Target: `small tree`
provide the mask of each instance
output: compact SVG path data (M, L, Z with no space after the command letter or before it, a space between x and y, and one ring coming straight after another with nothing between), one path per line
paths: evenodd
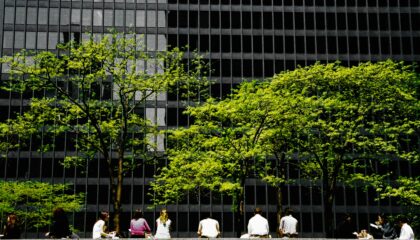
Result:
M113 220L117 233L120 229L121 197L124 175L140 165L144 160L151 159L156 151L156 145L152 139L158 135L156 124L147 120L145 116L145 107L148 100L156 100L159 94L164 94L174 88L188 95L197 93L196 89L207 82L200 77L204 70L200 56L192 59L187 67L183 60L184 53L176 48L170 51L156 52L147 52L141 43L129 34L125 35L113 34L110 38L106 37L99 41L91 39L80 44L71 43L61 47L58 54L47 52L32 53L22 52L10 57L2 57L0 62L10 64L9 79L2 83L5 90L23 92L32 91L47 91L43 97L32 97L29 104L29 109L15 119L2 125L5 131L3 135L12 146L21 146L27 134L16 130L29 129L32 136L41 135L45 138L49 136L53 138L64 133L73 133L77 138L69 139L76 147L77 155L69 155L63 160L66 166L80 166L95 158L99 158L107 167L114 213ZM12 129L13 125L21 126L21 129Z
M289 146L291 152L299 163L301 172L309 178L315 181L320 180L323 196L324 218L324 225L328 238L332 232L332 209L338 182L344 183L382 179L371 166L376 162L382 163L394 160L419 159L419 148L410 145L418 146L419 122L419 77L412 70L401 63L387 61L374 64L370 63L363 63L356 67L349 68L334 64L323 65L319 64L280 74L274 77L271 87L278 98L289 99L283 103L290 105L287 115L296 120Z
M211 99L201 106L189 107L186 113L194 119L194 123L188 128L183 128L171 131L169 137L171 147L168 150L168 166L162 168L152 184L155 204L168 204L178 201L189 192L196 192L204 189L219 193L223 193L233 198L233 210L235 217L235 228L238 238L241 233L245 180L249 178L259 178L260 174L264 174L266 165L264 148L260 145L260 139L270 120L273 105L263 92L258 90L257 83L245 83L231 98L221 101Z
M33 230L48 226L51 222L54 209L59 207L68 212L79 211L82 209L84 202L84 194L68 194L68 185L60 184L52 184L44 182L26 181L0 181L0 210L1 218L5 219L8 213L15 213L18 217L21 224L25 224L28 230Z

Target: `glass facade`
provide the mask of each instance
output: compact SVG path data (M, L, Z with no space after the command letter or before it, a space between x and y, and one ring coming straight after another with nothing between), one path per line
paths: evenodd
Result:
M121 32L130 32L144 41L148 51L158 51L177 46L182 47L188 45L187 54L196 49L207 59L213 70L208 77L215 82L210 89L210 96L224 98L244 79L264 79L282 71L319 62L341 61L343 65L351 66L363 61L378 61L388 59L420 62L420 1L416 0L1 0L0 5L0 49L2 55L10 55L24 48L34 50L54 50L57 44L71 40L80 41L92 33L96 38L109 33L109 27ZM0 159L0 177L4 179L32 179L45 181L74 183L74 192L87 192L87 206L84 211L73 214L72 223L82 236L89 237L99 209L113 209L110 205L108 178L104 173L104 166L97 161L90 164L87 169L64 169L59 162L75 148L67 143L74 135L70 133L54 140L58 143L53 151L42 154L32 150L35 146L10 153L8 157ZM174 224L174 237L195 237L199 219L203 213L212 212L214 217L221 223L223 237L234 237L231 199L212 193L200 193L199 195L191 194L183 201L167 207ZM299 180L300 173L290 165L287 178L298 179L284 190L284 205L293 207L299 222L301 237L313 237L322 236L322 207L320 187L308 182ZM340 185L334 207L336 222L346 212L354 214L358 226L366 226L375 220L377 212L398 213L402 209L393 201L375 202L375 192ZM150 224L160 215L158 209L150 209L149 184L158 166L146 165L131 173L124 183L123 200L122 229L127 229L132 210L142 207ZM162 93L151 98L145 109L145 117L154 122L162 129L188 125L190 120L182 114L185 107L179 95ZM260 181L249 179L245 187L245 202L244 230L255 206L261 206L273 232L276 227L276 191ZM0 95L0 119L4 120L24 110L27 97L2 91ZM397 174L413 175L419 170L404 163L394 162L389 168L396 169ZM112 83L105 83L101 87L105 97L112 95ZM164 151L164 135L154 140L158 142L159 150ZM7 75L7 65L2 65L2 78Z

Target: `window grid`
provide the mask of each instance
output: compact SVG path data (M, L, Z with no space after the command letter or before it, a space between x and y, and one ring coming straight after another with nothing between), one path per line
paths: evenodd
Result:
M86 30L98 34L107 33L105 11L112 13L112 24L119 31L132 31L129 22L134 22L133 31L137 34L146 34L157 37L145 37L146 44L158 49L160 45L158 34L166 36L167 43L173 46L194 45L209 56L208 60L218 69L208 77L216 81L215 87L208 92L215 97L226 97L233 87L245 78L265 78L286 69L292 69L299 65L309 65L316 61L329 62L339 60L350 66L360 61L377 61L390 58L411 62L420 60L420 53L416 46L420 44L420 32L412 23L408 29L404 29L402 14L408 14L408 22L413 23L420 12L420 6L383 6L376 1L374 6L327 5L325 1L294 1L289 5L275 5L274 1L254 1L252 5L242 3L236 4L234 0L218 2L201 1L197 3L169 0L169 3L147 0L136 2L115 0L98 3L89 0L73 1L56 0L50 1L39 0L35 2L5 0L0 7L2 14L0 30L0 50L6 55L13 54L22 47L33 46L34 50L53 50L55 42L63 42L63 31L79 32L81 37ZM63 170L56 163L72 150L67 145L71 134L66 134L62 139L56 137L55 141L64 141L62 149L55 149L50 153L42 154L32 151L33 142L28 150L21 150L0 163L5 169L1 174L3 179L32 178L55 182L75 182L74 191L95 191L92 198L87 198L87 211L75 214L72 223L81 225L84 233L88 236L98 211L104 208L110 209L109 186L102 175L100 162L84 170L89 173L84 175L79 170L71 169ZM184 201L169 207L171 218L175 218L176 228L173 236L180 237L195 236L196 224L195 219L200 217L202 212L211 211L220 214L221 222L224 236L234 236L233 220L228 200L213 193L208 203L201 194L202 200L197 202L193 193ZM317 186L310 183L301 182L286 186L284 205L291 205L296 211L300 220L309 215L311 226L299 225L304 236L320 236L321 229L314 222L322 212L317 199ZM158 217L158 209L150 211L146 209L149 203L145 194L148 190L147 183L151 180L150 171L155 173L157 166L145 166L132 173L124 185L130 192L129 200L124 203L124 209L128 209L125 221L131 216L130 209L141 208L145 209L149 223ZM341 213L350 212L357 214L359 219L366 215L368 220L380 208L385 206L388 211L399 211L398 207L392 202L370 204L370 194L343 186L340 190L343 197L342 203L334 206L337 221ZM266 217L275 212L275 205L268 200L273 189L263 183L250 179L246 184L246 213L243 219L244 228L254 206L263 206ZM181 120L182 105L180 97L176 95L175 99L160 100L156 97L150 103L153 107L164 106L166 125L173 121L172 127L188 125L190 119ZM9 118L14 110L22 111L24 96L0 95L0 107L7 110ZM29 8L36 8L36 23L20 19L18 9L23 8L26 17L30 15ZM162 25L159 11L164 11L167 20L172 13L178 14L174 25L168 20ZM344 14L346 29L339 29L339 14ZM233 27L235 13L239 13L241 27ZM330 12L334 16L335 28L328 29ZM180 16L183 11L187 12L187 27L180 27L185 22ZM307 18L313 14L313 28L307 28ZM349 16L355 16L355 29L350 29ZM6 9L13 9L13 19L6 19ZM95 21L96 9L102 14L99 26ZM297 29L299 13L303 18L303 29ZM142 21L136 11L144 11L144 25L137 26ZM117 20L116 11L122 11L122 27ZM235 39L240 39L240 51L234 51ZM345 54L340 51L340 38L345 42ZM385 16L387 27L381 28L381 16ZM276 28L276 16L281 16L281 26ZM398 19L398 28L391 20L391 15ZM73 24L73 15L78 16L79 24ZM378 51L373 52L374 42L377 38ZM69 16L61 16L65 9L69 9ZM309 54L310 42L314 47L314 52ZM293 175L293 168L286 170L289 176ZM265 201L260 202L259 193L264 195ZM275 219L269 219L273 231ZM335 42L335 47L329 49L330 41ZM367 52L361 52L361 45L366 46ZM43 170L50 163L56 167ZM355 49L349 43L356 39ZM44 20L40 15L43 11L47 13ZM185 227L179 222L187 218ZM408 41L408 53L403 44ZM51 18L57 18L58 23L51 22ZM267 27L267 19L271 21L271 27ZM216 27L212 16L217 16ZM395 164L398 169L402 169L399 162ZM413 170L409 164L408 169L410 175ZM135 12L133 16L128 16L129 11ZM245 20L250 16L249 27ZM309 204L304 198L309 194ZM229 21L229 26L224 25L223 21ZM35 36L32 44L29 36ZM141 192L141 197L136 197L137 192ZM83 221L79 222L79 216L83 216ZM42 167L36 169L37 162ZM250 47L249 51L244 51L246 47ZM252 66L249 71L245 66ZM84 18L85 11L89 17ZM187 55L193 50L189 48ZM376 25L371 20L376 19ZM279 44L282 50L277 50ZM293 27L289 28L290 21Z

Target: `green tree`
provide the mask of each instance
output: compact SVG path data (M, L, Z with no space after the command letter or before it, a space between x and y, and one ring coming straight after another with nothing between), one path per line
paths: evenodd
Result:
M405 66L401 63L388 61L376 63L363 63L358 66L349 68L334 64L323 65L319 64L282 73L274 77L270 87L278 98L285 99L284 103L290 105L288 115L296 122L289 140L289 153L293 153L303 175L315 181L319 181L322 187L324 214L323 219L327 236L331 237L333 224L332 208L338 183L352 183L377 181L381 180L386 176L380 176L373 167L377 163L385 163L396 160L419 161L419 149L412 146L418 146L419 126L418 114L420 105L419 98L419 78L410 66Z
M52 184L44 182L26 181L0 181L0 214L4 221L8 213L15 213L18 217L21 224L25 224L29 230L45 227L51 224L53 210L59 206L68 212L79 211L82 209L84 202L84 194L68 194L68 190L69 186L64 184Z
M186 114L193 118L194 122L191 126L170 131L169 136L169 147L167 151L169 161L168 166L162 168L152 184L155 204L168 204L178 201L188 193L198 192L202 190L225 194L233 198L232 208L235 220L235 229L238 236L242 233L241 223L243 212L244 186L247 178L259 178L259 174L264 174L266 167L266 153L260 143L260 138L267 126L272 112L272 105L268 95L264 95L262 91L257 91L259 88L257 83L242 84L242 86L231 99L220 101L210 99L202 105L188 108Z
M154 140L158 137L157 125L145 118L146 105L156 101L159 95L174 89L189 97L199 92L198 88L206 84L206 80L201 77L205 70L202 59L198 56L190 60L188 65L183 59L184 53L176 48L170 51L150 52L130 34L122 35L114 34L99 41L91 39L78 44L72 43L61 47L58 54L50 52L21 52L11 57L3 57L0 61L9 65L8 78L3 84L3 89L25 93L33 91L28 110L1 125L1 137L6 140L6 147L22 147L28 137L34 138L38 136L44 139L53 139L50 144L44 144L42 151L47 151L54 147L54 138L60 134L73 133L76 137L69 139L76 147L76 154L68 155L63 161L65 166L85 166L89 160L98 158L106 165L110 182L111 200L113 204L113 221L116 231L120 233L121 197L124 175L140 165L144 161L152 159L158 150Z

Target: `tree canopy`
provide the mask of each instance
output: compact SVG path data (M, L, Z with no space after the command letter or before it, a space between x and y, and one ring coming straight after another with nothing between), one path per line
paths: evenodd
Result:
M64 158L63 165L68 166L86 166L92 159L100 159L107 167L114 213L115 230L119 233L119 219L121 208L121 197L124 175L154 157L159 151L163 151L157 140L160 136L157 130L158 117L156 112L153 113L154 119L147 118L146 106L156 111L155 101L166 99L166 94L172 90L178 91L186 96L193 96L199 93L201 87L206 85L205 74L206 69L200 56L190 59L188 64L183 59L185 54L175 47L172 51L150 52L131 34L114 34L99 40L89 39L78 44L70 43L58 49L58 53L48 52L21 52L10 57L4 56L0 61L9 65L8 78L2 82L3 89L22 93L32 93L27 110L13 118L1 124L1 137L7 140L4 147L9 151L14 148L22 147L26 139L40 137L53 140L42 146L42 151L48 151L55 147L55 137L70 133L75 137L67 139L75 146L75 151Z
M280 186L288 180L284 173L285 164L295 163L302 176L321 186L324 211L323 221L327 236L331 236L333 224L332 208L338 185L349 184L356 186L381 182L389 175L379 172L376 166L381 165L385 166L394 161L408 161L415 164L419 159L418 137L420 132L419 103L420 79L411 66L391 61L375 63L365 63L352 67L344 67L338 63L318 64L280 73L264 83L246 82L228 99L220 101L212 99L199 106L189 108L186 113L194 119L194 123L187 128L175 130L170 133L171 147L168 151L169 165L163 168L153 184L157 203L167 203L180 199L186 192L204 188L214 191L223 192L236 196L236 203L241 202L245 178L255 178L264 180L270 184ZM411 184L416 190L410 191L411 201L419 198L416 185ZM396 189L389 188L388 194L395 194ZM409 181L419 182L415 178ZM405 181L402 177L398 182Z
M27 228L33 230L47 226L51 223L54 209L57 208L63 208L66 212L80 211L84 205L84 193L75 194L69 193L69 185L61 184L52 184L44 182L28 181L0 181L0 213L2 218L6 219L8 213L14 213L18 216L20 224L26 225Z

